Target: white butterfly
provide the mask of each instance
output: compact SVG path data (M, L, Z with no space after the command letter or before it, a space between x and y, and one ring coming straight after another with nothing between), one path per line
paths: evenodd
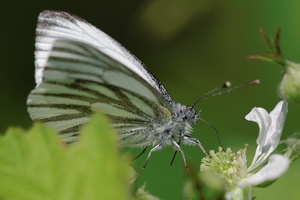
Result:
M40 121L54 128L59 132L65 142L73 142L77 139L81 125L86 123L94 111L100 110L110 118L113 126L119 131L120 141L124 146L139 147L144 147L152 146L147 158L145 165L153 152L161 149L166 146L171 145L176 151L180 151L186 166L184 153L179 145L180 141L188 145L197 145L206 153L198 139L190 137L192 129L191 125L196 123L200 112L195 111L194 106L190 107L175 103L164 87L160 83L145 67L145 66L116 41L81 18L64 12L44 11L39 16L36 32L35 71L36 87L29 95L27 100L28 110L32 119L36 121Z

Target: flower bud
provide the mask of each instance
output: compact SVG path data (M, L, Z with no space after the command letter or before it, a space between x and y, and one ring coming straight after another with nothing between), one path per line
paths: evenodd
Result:
M264 39L270 50L271 51L260 55L252 55L247 58L252 59L259 59L271 62L274 62L282 66L284 70L279 88L279 96L283 99L289 102L296 103L300 103L300 64L285 59L282 55L282 54L279 43L280 29L277 29L275 36L275 41L273 44L262 28L260 29L261 33Z
M296 103L300 103L300 64L286 60L285 61L286 65L284 67L284 71L281 82L279 88L279 93L280 97L288 101L289 102Z

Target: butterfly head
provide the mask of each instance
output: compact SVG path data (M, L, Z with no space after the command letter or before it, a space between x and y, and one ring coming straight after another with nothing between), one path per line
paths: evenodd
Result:
M182 121L185 121L189 123L194 123L194 124L198 121L200 113L201 113L201 109L199 112L196 111L194 107L183 107L180 117L181 117Z

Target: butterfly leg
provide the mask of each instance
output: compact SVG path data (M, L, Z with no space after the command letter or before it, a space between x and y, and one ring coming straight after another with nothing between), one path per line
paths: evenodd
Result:
M184 153L182 149L179 145L180 144L178 144L173 140L172 142L173 144L174 149L175 147L175 151L180 151L180 152L182 155L183 160L185 168L188 170L187 163L186 162L186 158Z
M142 152L132 159L132 161L136 160L138 158L147 150L148 146L146 147L142 150Z
M202 151L203 151L206 156L209 156L205 150L201 143L198 139L189 137L187 136L183 136L183 140L184 140L188 143L194 145L199 146Z
M172 165L176 156L178 151L176 150L174 153L173 157L170 163L170 165ZM181 141L180 139L179 142L176 144L180 145L180 141Z
M142 168L142 170L145 169L148 163L149 159L150 158L152 153L154 152L162 149L162 145L160 144L157 145L150 150L150 152L149 152L145 162Z

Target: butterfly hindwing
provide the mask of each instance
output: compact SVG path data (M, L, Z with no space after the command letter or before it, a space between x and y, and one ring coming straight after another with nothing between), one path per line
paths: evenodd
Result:
M48 61L45 64L41 83L31 92L28 98L28 109L32 119L37 121L41 121L49 125L59 131L66 142L71 142L76 140L80 126L88 121L92 113L99 110L108 116L112 121L113 126L119 129L120 137L124 144L132 146L138 145L143 146L148 142L147 139L149 133L154 123L161 123L166 119L170 119L173 111L172 107L158 91L136 73L119 62L86 43L63 39L55 41L49 55Z

